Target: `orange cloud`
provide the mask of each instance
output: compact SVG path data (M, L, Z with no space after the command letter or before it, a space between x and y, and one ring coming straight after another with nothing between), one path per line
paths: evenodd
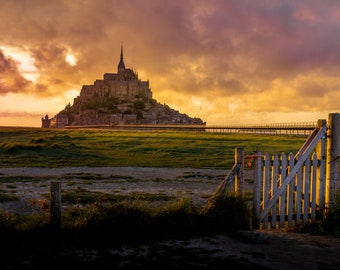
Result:
M232 118L235 112L255 121L282 112L287 118L287 113L309 113L308 118L315 117L314 111L324 112L338 109L337 94L339 87L340 38L338 31L340 4L335 1L325 4L318 0L303 0L299 1L279 0L182 1L134 0L124 1L112 0L62 1L33 0L29 1L3 1L0 11L1 21L0 47L14 47L28 54L32 59L38 75L33 82L28 80L13 59L3 50L0 56L0 98L5 99L5 94L27 94L45 102L50 99L54 102L72 91L101 78L105 72L116 72L122 40L124 45L125 64L140 74L141 79L149 80L154 96L159 102L168 104L183 112L199 117L212 123ZM77 61L72 65L66 57L71 53ZM60 103L59 108L63 109L66 104ZM41 107L41 113L49 110Z

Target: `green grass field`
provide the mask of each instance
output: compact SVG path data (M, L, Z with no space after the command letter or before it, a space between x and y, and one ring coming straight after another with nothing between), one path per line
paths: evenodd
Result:
M234 163L234 148L243 147L247 156L257 150L263 153L296 153L304 143L307 137L275 135L230 134L201 132L143 131L121 131L105 129L100 130L96 129L69 130L61 129L22 128L0 127L0 167L58 167L81 166L101 167L112 166L170 167L175 168L187 167L196 168L230 168Z

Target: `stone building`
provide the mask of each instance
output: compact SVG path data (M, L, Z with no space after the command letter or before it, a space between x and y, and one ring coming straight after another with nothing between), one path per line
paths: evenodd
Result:
M45 117L42 117L42 128L62 128L66 126L68 126L68 116L65 114L60 113L51 118L50 119L46 113Z
M107 125L130 124L146 123L159 124L203 124L202 119L190 117L173 109L166 105L162 105L152 98L152 92L149 86L149 81L140 80L137 73L131 69L125 67L123 52L123 47L121 47L120 58L117 68L117 73L104 73L103 79L94 81L93 85L83 85L80 92L80 95L74 98L73 105L68 104L60 113L50 120L50 127L80 126L91 125ZM46 118L42 120L42 127L46 127L48 122Z
M68 126L68 116L66 114L60 113L54 117L50 119L50 127L53 128L62 128L66 126Z
M43 116L41 119L42 123L42 126L40 127L45 128L50 128L50 124L51 120L49 118L47 113L44 118Z
M136 99L148 100L152 99L152 93L149 87L149 81L142 81L138 78L138 74L131 69L125 68L123 57L123 50L121 47L121 54L117 73L105 73L102 80L96 80L93 85L84 85L81 90L80 94L79 99L75 101L80 108L90 100L95 101L100 104L105 104L109 100L113 98L123 101L133 101Z

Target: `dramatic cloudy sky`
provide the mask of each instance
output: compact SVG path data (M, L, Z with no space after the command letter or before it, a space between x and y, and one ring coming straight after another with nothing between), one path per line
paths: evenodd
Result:
M138 72L140 79L149 80L154 99L193 117L200 117L209 125L235 123L260 123L311 122L327 118L329 113L339 112L340 104L340 1L302 0L298 1L286 0L173 0L169 1L149 0L15 0L0 0L0 125L41 126L41 118L47 114L51 117L60 111L79 94L82 86L103 78L103 74L117 72L121 42L123 42L125 66Z

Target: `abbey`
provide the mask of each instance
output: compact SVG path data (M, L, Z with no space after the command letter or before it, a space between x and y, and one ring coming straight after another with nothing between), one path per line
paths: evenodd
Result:
M120 60L118 66L118 73L105 73L103 80L96 80L93 85L84 85L81 90L79 101L75 99L75 102L79 103L80 107L90 100L94 101L99 104L104 104L108 101L119 101L127 102L137 100L142 100L146 101L152 99L152 93L149 87L149 81L142 81L138 79L138 74L131 69L126 69L123 59L123 48L121 48L121 55ZM116 100L111 100L113 98Z
M41 119L43 128L62 128L66 126L110 125L129 124L144 124L148 123L155 124L204 124L200 118L194 118L173 109L167 105L158 103L152 96L152 92L149 86L149 81L143 81L138 78L138 74L131 69L125 67L123 53L123 48L121 45L120 59L118 66L117 73L105 73L102 80L97 80L91 85L83 85L79 95L73 100L73 105L69 104L60 112L51 119L47 115Z

